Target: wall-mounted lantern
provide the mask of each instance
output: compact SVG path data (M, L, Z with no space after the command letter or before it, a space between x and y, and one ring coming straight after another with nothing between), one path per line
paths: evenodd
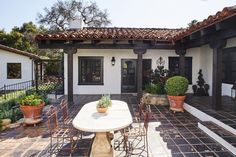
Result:
M112 66L116 65L115 64L115 57L112 57L111 62Z
M236 98L236 83L235 81L231 89L231 98L235 100Z

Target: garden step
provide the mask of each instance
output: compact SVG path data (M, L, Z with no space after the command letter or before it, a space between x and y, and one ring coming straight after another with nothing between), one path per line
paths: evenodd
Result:
M198 127L211 137L214 139L235 155L236 155L236 136L230 132L226 130L220 126L214 123L209 121L204 121L206 122L200 122L198 123Z

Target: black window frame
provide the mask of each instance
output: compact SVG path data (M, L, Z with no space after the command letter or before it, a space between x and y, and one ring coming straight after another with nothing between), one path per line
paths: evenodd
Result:
M78 85L104 85L104 65L103 67L104 63L104 57L98 56L79 56L78 59ZM81 71L82 73L81 67L82 69L81 64L81 60L86 60L84 59L93 60L100 60L101 62L101 67L100 71L101 75L101 79L100 82L96 83L90 82L83 83L81 80L82 80L82 76Z
M185 58L185 76L188 80L189 81L189 85L193 84L192 83L192 81L193 77L192 79L193 69L193 57L191 56L187 56L183 57ZM177 60L178 62L178 72L175 74L173 75L180 75L179 62L179 58L181 57L175 56L169 56L168 59L168 65L169 63L168 68L170 71L171 73L171 67L170 69L171 64L170 62L171 58L173 58ZM188 78L187 70L186 69L188 68L187 65L188 67L187 62L190 61L191 61L191 75L190 73Z
M18 62L8 62L6 67L7 69L7 79L22 79L22 63ZM9 68L10 63L11 65L14 64L19 64L20 65L20 69L19 73L20 73L19 77L10 77L9 72L9 70L12 70L10 69ZM16 69L15 67L14 69Z

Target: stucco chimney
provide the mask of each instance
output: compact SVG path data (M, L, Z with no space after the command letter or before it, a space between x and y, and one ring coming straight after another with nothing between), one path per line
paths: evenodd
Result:
M82 17L78 16L77 15L74 19L74 20L69 21L69 29L83 29L84 25L84 23Z

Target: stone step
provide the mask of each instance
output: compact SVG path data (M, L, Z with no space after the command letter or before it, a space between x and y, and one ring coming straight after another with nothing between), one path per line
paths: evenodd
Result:
M198 127L207 134L218 142L235 155L236 155L236 136L230 132L226 130L222 127L214 123L209 121L204 121L206 122L200 122L198 123Z

